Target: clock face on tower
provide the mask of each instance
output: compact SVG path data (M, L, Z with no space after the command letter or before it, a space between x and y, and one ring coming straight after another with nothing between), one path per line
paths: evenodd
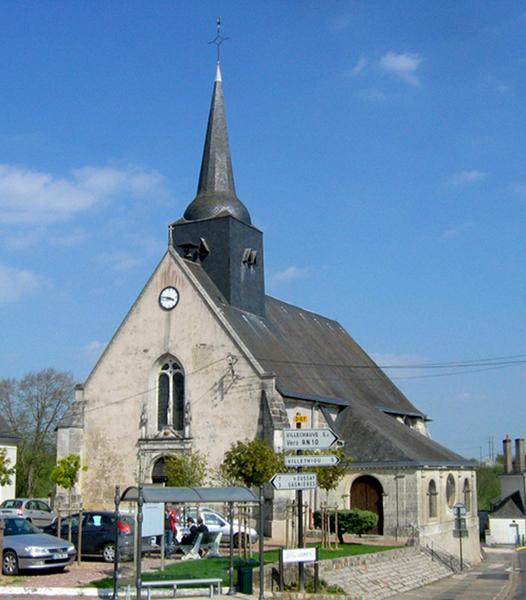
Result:
M179 293L177 289L172 286L168 286L162 290L159 296L159 303L161 307L165 310L172 310L177 304L179 300Z

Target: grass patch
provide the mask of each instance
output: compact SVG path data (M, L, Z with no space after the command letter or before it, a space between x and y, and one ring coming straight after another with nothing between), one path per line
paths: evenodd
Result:
M222 578L224 584L229 585L228 571L229 567L229 557L222 558L211 558L193 561L187 561L167 562L163 571L159 569L149 572L143 572L143 581L179 579ZM320 560L380 552L397 548L399 546L387 546L352 544L339 545L338 550L329 550L320 548L319 553ZM277 563L279 559L279 550L265 551L265 564ZM112 578L107 578L89 584L98 588L107 588L112 586ZM235 568L234 581L237 584L237 574ZM313 547L317 544L308 544L309 547ZM234 565L238 560L236 556ZM254 559L258 560L257 554Z

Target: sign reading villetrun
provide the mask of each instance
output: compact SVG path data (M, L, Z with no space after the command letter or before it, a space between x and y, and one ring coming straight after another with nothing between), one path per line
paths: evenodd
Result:
M284 456L284 463L286 467L323 467L334 466L340 463L340 458L334 455L325 455L322 454L318 455L304 455Z
M318 429L286 429L283 431L284 437L284 450L321 449L326 449L330 448L340 441L337 435L330 428L322 428Z

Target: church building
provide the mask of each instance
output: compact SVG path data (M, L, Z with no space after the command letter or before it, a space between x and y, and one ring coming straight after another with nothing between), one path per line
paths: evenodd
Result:
M263 233L252 222L249 210L236 194L227 129L220 65L216 73L196 197L188 205L182 217L169 226L169 247L84 383L77 386L75 402L58 427L58 458L77 452L88 469L82 473L77 493L85 508L112 508L115 485L164 482L166 457L192 449L207 453L210 469L217 469L232 443L261 437L282 451L284 430L301 420L303 428L331 428L345 441L344 452L352 458L351 470L328 499L342 508L366 508L380 515L376 534L418 538L456 555L459 541L454 536L454 504L461 502L467 506L464 558L474 562L480 559L474 464L430 439L426 417L402 393L338 322L265 294ZM283 530L284 506L291 493L268 490L269 530L275 534ZM304 494L312 509L327 498L320 492Z

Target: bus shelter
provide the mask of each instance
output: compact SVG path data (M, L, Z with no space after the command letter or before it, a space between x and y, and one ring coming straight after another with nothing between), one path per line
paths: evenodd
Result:
M233 548L234 504L257 504L259 508L259 524L258 528L260 588L259 599L263 600L263 591L264 547L264 497L245 487L161 487L144 485L127 487L121 494L120 488L116 486L115 501L115 510L117 523L120 515L128 514L123 512L122 504L127 503L133 507L136 520L135 542L133 548L127 547L123 548L120 528L116 527L116 542L113 585L113 600L123 596L119 592L129 595L129 577L128 581L127 592L122 589L125 579L120 571L119 566L124 554L130 555L132 551L134 555L134 563L133 581L137 599L141 599L142 585L142 529L144 505L156 503L191 504L209 504L223 503L229 505L228 518L230 528L229 549L229 594L234 594L234 553Z

